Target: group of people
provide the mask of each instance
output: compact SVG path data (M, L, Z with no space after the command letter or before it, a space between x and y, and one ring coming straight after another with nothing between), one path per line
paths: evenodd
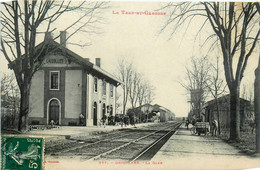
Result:
M188 118L185 123L185 125L187 128L188 129L190 128L188 127L190 123L194 126L195 126L196 122L199 122L202 120L198 120L196 121L194 118L191 122Z
M122 116L124 115L121 116L116 119L117 125L119 125L120 123L121 127L125 126L125 127L129 125L130 124L135 127L136 127L135 124L136 120L134 116L130 116L130 117L127 115Z
M130 117L127 115L124 115L120 116L111 117L113 118L112 123L113 125L117 124L118 126L120 123L121 127L125 126L125 127L129 125L130 124L134 126L135 127L136 127L135 124L136 120L135 116L130 116ZM109 120L106 115L103 115L101 119L99 121L98 119L97 125L101 127L102 125L105 128L107 122L107 118L109 122L110 121L112 120ZM81 113L79 116L79 124L80 126L84 126L85 124L85 118L83 114ZM52 121L51 123L53 123Z
M217 135L218 127L218 121L217 120L213 120L211 123L211 129L212 137L213 135L216 136ZM186 119L185 124L185 126L188 130L189 128L189 124L191 123L194 127L196 123L196 122L200 122L203 120L200 120L200 119L196 121L194 118L191 122L189 119Z
M99 125L101 128L102 124L105 129L107 117L106 115L103 115L101 119L99 121Z

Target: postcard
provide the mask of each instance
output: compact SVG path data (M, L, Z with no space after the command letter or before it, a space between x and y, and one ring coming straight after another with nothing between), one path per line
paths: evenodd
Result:
M260 8L258 2L140 1L87 1L82 0L62 1L1 1L1 155L1 169L43 169L47 170L82 169L251 169L260 167L259 90L260 75L259 58L259 33Z

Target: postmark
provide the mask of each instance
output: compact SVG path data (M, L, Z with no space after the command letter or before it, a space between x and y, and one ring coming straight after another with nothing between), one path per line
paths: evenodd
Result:
M2 160L1 164L2 169L14 169L33 170L38 170L43 169L44 151L44 138L36 137L14 136L3 136L5 135L1 136L1 149L2 147L1 154Z

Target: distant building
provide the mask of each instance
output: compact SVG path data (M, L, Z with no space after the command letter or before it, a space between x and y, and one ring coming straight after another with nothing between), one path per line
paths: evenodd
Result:
M160 118L160 122L164 122L172 120L176 119L175 118L175 114L168 109L164 107L157 104L155 104L154 107L153 112L157 112L159 114Z
M151 120L151 117L156 116L159 118L160 122L165 122L175 119L175 114L168 109L164 107L157 104L153 105L149 104L145 104L140 106L134 109L137 110L138 110L147 115Z
M58 43L52 40L48 45L48 49L52 49L51 52L46 51L43 57L43 63L38 71L33 76L31 85L30 98L29 123L32 124L37 124L48 125L53 120L58 125L79 125L83 121L83 126L96 126L99 119L106 115L106 116L115 115L116 97L116 88L122 82L101 68L101 62L100 58L96 58L96 64L91 63L87 58L83 58L70 50L66 46L66 32L61 32L61 43ZM41 49L42 43L35 47Z
M220 118L220 123L222 127L230 127L230 95L225 95L225 96L218 98ZM203 113L202 113L204 121L208 122L212 122L214 120L218 120L217 113L217 107L216 100L212 100L205 103ZM243 125L243 124L247 118L251 115L250 110L251 112L251 105L249 101L244 99L240 98L240 124Z

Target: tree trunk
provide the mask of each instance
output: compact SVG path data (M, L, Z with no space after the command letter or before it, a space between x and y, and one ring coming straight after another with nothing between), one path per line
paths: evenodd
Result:
M240 90L239 92L240 87L240 83L239 82L237 83L232 84L232 86L230 90L230 135L229 140L234 141L240 141L240 100L239 96Z
M18 131L24 132L28 130L28 122L29 106L30 83L24 83L22 87L20 87L21 100L20 101L20 112L19 116Z
M218 130L217 128L218 131L219 136L221 134L220 127L220 116L219 105L218 98L216 98L217 114L218 124Z
M260 106L259 108L260 104L260 60L259 58L259 63L258 67L255 71L255 75L254 92L254 98L255 96L254 100L255 114L256 132L256 153L260 153Z

